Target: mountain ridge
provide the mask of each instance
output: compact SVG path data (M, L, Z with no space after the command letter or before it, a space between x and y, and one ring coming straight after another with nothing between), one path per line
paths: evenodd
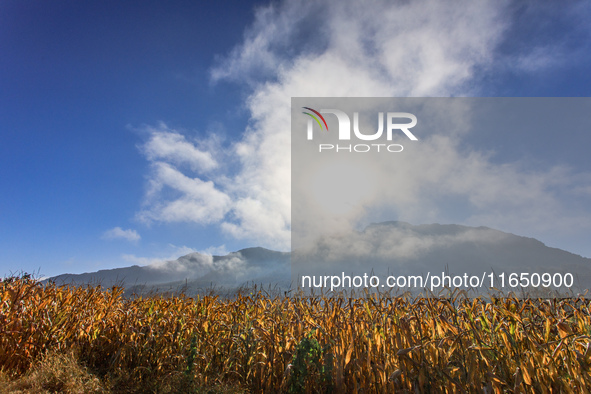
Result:
M578 275L587 288L591 282L591 259L557 248L549 247L535 238L521 236L482 226L477 227L454 224L441 224L437 223L416 225L399 221L386 221L370 224L361 231L352 233L347 237L325 237L317 242L308 254L309 267L315 268L315 261L322 261L332 254L337 256L335 261L343 261L338 270L366 268L372 266L385 267L401 274L422 271L437 271L442 267L461 273L494 272L571 272ZM145 266L132 266L79 274L63 274L47 279L58 284L100 284L104 286L120 285L128 292L175 290L175 286L201 290L211 287L234 289L253 284L271 285L283 289L289 288L292 281L291 252L281 252L261 247L249 247L221 256L215 256L194 252L171 260Z

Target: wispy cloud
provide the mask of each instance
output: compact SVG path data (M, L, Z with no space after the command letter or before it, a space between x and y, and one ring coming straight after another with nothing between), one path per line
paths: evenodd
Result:
M211 153L198 148L195 144L187 140L185 136L174 130L169 129L163 122L157 127L146 126L145 130L149 135L149 139L142 147L143 152L148 160L155 162L162 160L181 166L188 165L191 170L196 171L207 171L216 168L218 164Z
M129 254L123 255L123 259L129 262L147 267L169 277L176 275L179 279L170 279L171 281L189 277L193 279L200 278L212 272L220 276L221 280L226 283L253 280L266 274L279 272L283 274L283 279L287 278L286 266L265 268L247 264L247 260L238 252L228 253L223 245L199 252L186 246L180 247L169 245L174 251L167 257L140 257ZM223 258L214 258L214 254L224 256Z
M373 225L369 226L361 232L346 232L337 237L327 237L314 244L304 252L316 257L316 261L330 262L335 261L363 261L368 258L377 258L392 262L401 259L417 259L429 252L438 248L451 248L463 243L474 243L482 245L495 244L507 239L511 236L499 231L487 228L457 227L449 226L443 230L437 227L438 225L409 226L403 222L397 225L385 224Z
M227 255L231 252L227 250L226 245L222 245L218 246L211 246L203 250L198 251L201 254L214 256L213 255L219 256L223 256Z
M132 229L124 230L120 227L115 227L109 230L108 230L103 233L102 238L108 240L120 239L124 239L131 242L138 242L141 238L137 231Z
M149 183L149 189L146 196L145 209L138 213L138 217L141 221L148 222L154 221L211 223L223 219L230 208L231 200L229 196L216 188L215 184L211 181L204 181L196 177L187 176L171 164L159 161L152 163L152 172ZM167 190L174 192L170 198L164 197Z
M147 140L139 148L151 164L151 169L143 209L137 214L137 218L144 223L150 223L154 221L171 222L187 222L208 223L217 222L223 219L230 209L231 200L229 196L215 185L213 181L201 179L199 174L209 174L220 165L215 157L219 150L214 139L203 141L191 141L178 131L170 128L165 123L161 123L156 127L146 126L141 131L147 136Z

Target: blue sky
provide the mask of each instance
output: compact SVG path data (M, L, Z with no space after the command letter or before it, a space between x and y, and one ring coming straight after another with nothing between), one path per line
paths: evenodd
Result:
M294 1L220 1L216 2L2 1L0 7L0 275L23 270L47 276L154 262L194 251L221 253L255 245L284 250L289 248L289 134L289 101L291 96L411 96L588 97L591 90L591 10L588 2L487 2L471 3L374 1L362 8L353 1L310 2ZM522 136L509 145L503 136L468 135L463 142L471 152L495 152L482 160L491 174L496 166L510 169L508 176L514 183L529 176L541 179L538 198L557 214L543 219L557 223L555 230L543 229L530 219L540 213L523 211L524 220L478 224L537 238L548 244L590 257L591 213L591 163L588 153L591 136L579 133L562 138L552 135ZM473 218L435 215L411 218L419 222L443 220L474 225ZM565 183L560 192L545 186L560 167ZM562 197L576 188L576 196ZM402 212L393 219L407 219Z

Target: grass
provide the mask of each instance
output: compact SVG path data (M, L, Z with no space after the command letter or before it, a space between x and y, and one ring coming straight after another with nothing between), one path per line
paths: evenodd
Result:
M108 391L97 377L90 373L87 368L80 365L78 361L78 357L71 352L67 353L59 353L51 352L44 355L39 361L35 362L29 370L22 376L12 379L5 373L0 374L0 384L1 392L7 393L107 393Z

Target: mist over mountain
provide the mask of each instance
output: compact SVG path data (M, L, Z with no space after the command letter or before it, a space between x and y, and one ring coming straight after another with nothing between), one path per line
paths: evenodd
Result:
M198 253L191 253L174 260L161 262L145 266L133 266L80 274L65 274L47 279L60 284L72 284L76 285L97 284L107 287L116 285L124 287L126 294L143 294L153 292L178 292L182 291L189 295L206 292L212 289L224 292L230 292L241 287L257 284L271 284L278 288L288 288L290 284L290 253L274 251L259 247L245 249L222 256L215 256Z
M197 253L192 253L177 259L141 267L136 266L79 274L64 274L49 279L58 283L116 285L124 286L127 293L143 293L153 291L184 291L188 294L201 293L213 287L227 293L244 286L261 285L287 291L301 273L330 275L370 273L383 271L389 274L402 275L437 273L480 275L484 273L572 273L577 290L591 288L591 259L547 246L535 239L511 234L485 227L473 227L450 224L434 224L414 225L403 222L383 222L369 225L363 231L325 236L307 248L294 254L294 263L290 266L291 254L257 247L245 249L222 256L213 256Z
M545 294L552 289L537 286L524 289L519 286L509 287L507 275L515 273L519 278L523 272L527 276L549 274L572 274L572 286L567 289L560 289L560 295L570 291L575 294L591 287L591 259L550 247L535 239L516 235L485 227L473 227L450 224L436 224L414 225L403 222L383 222L369 225L363 231L351 231L327 235L294 251L292 257L292 280L302 284L302 276L323 277L330 275L374 275L380 278L380 290L389 276L421 276L425 281L434 276L473 276L488 278L489 274L495 279L493 286L505 293L512 291L530 294ZM485 285L476 289L479 294L489 292L490 282L481 279ZM396 290L413 291L420 289L391 286ZM499 275L504 273L505 279L503 288Z

